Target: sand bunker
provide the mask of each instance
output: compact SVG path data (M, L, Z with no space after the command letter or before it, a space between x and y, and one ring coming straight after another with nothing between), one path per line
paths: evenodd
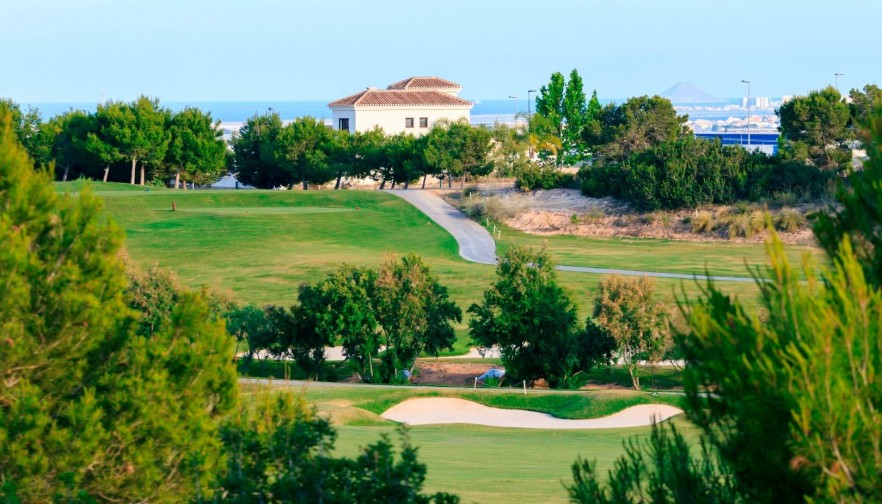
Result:
M593 429L639 427L652 425L653 420L660 422L682 413L680 409L672 406L659 404L633 406L612 415L595 419L573 420L559 418L543 413L529 411L493 408L470 401L453 398L418 398L408 400L394 406L383 413L383 418L411 425L444 424L471 424L497 427L543 429Z

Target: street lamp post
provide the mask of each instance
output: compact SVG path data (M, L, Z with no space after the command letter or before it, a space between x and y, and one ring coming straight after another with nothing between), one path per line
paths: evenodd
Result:
M743 83L747 84L747 123L748 145L748 151L752 150L751 149L751 144L750 123L750 109L751 105L750 100L750 86L751 82L747 80L742 80L742 84Z
M538 91L534 89L531 89L527 90L527 96L528 116L528 123L530 119L532 114L531 109L531 93L535 93Z
M509 98L514 100L514 126L516 130L517 128L517 96L511 96L510 94Z
M838 77L843 76L844 76L844 73L840 73L838 72L834 74L835 78L835 83L837 91L839 91L838 81Z

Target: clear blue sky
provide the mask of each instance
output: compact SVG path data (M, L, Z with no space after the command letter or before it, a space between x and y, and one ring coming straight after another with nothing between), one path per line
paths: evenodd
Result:
M875 0L749 0L726 2L715 0L445 0L0 0L2 62L0 95L22 103L97 101L101 98L129 100L142 93L170 101L332 100L370 86L383 86L410 75L437 75L461 83L466 98L490 99L518 95L544 84L552 72L579 69L588 90L596 89L601 99L660 93L678 81L690 81L716 96L733 97L745 94L741 79L751 79L753 95L772 96L803 93L833 83L835 72L845 73L838 83L843 91L869 83L882 84L882 62L879 39L882 2Z

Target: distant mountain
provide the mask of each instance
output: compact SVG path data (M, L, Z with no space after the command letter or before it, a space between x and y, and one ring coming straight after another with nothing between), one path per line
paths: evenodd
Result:
M687 82L680 82L662 93L661 96L669 99L673 103L717 103L726 101L710 94L701 89L695 84Z

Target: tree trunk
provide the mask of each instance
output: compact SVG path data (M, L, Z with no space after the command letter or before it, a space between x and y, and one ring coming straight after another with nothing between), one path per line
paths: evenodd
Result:
M404 188L406 191L409 187L409 181L406 180L404 183Z
M107 182L109 171L110 166L109 164L105 166L103 177L103 182Z
M63 181L67 182L69 171L70 165L65 165L63 176Z
M422 183L422 189L425 189L425 187L427 179L428 174L427 173L423 175L425 176L424 177Z
M179 189L180 179L180 170L176 171L175 176L174 188L175 190Z
M464 183L467 176L467 172L465 170L464 172L461 179L461 189L465 188L464 187Z
M302 184L302 188L304 191L308 190L308 181L304 179L303 178Z
M449 174L448 173L447 179L448 183L448 187L449 189L452 188L452 176Z
M383 190L385 188L386 180L384 177L379 188L379 190Z
M145 185L145 167L142 161L140 171L140 185L143 186Z
M132 157L131 162L131 176L130 183L131 185L135 185L136 181L136 170L137 158Z
M635 390L640 390L639 376L635 373L635 366L628 366L627 365L629 374L632 380L632 386L633 384Z
M394 178L390 187L390 189L394 189L396 184L396 180L395 182Z
M339 172L337 177L336 182L334 189L337 190L340 188L342 176L342 172Z

